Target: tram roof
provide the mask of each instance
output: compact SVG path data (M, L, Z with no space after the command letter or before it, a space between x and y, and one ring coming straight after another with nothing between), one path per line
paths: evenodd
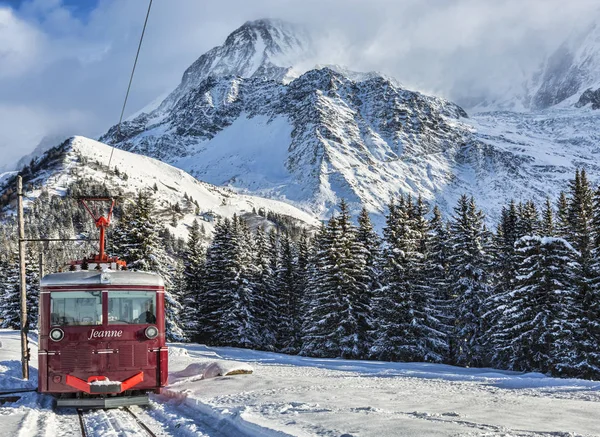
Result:
M55 286L99 285L146 286L160 287L164 286L164 282L161 276L155 273L135 271L119 271L106 270L102 271L78 271L49 274L43 277L40 284L42 287Z

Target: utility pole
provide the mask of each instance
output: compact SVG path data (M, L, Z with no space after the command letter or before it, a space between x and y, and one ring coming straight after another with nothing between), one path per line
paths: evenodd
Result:
M44 253L45 247L46 246L44 243L44 247L41 247L39 255L39 279L41 283L41 281L44 275L45 265Z
M23 201L22 178L19 174L17 178L17 186L18 206L17 210L18 220L19 244L20 286L20 294L21 310L20 314L21 324L21 341L22 363L22 371L23 379L29 380L29 357L28 336L27 338L28 328L27 301L26 274L25 253L25 241L24 224Z

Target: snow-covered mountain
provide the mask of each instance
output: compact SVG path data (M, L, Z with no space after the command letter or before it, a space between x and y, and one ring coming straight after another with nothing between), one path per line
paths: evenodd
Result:
M312 49L312 42L305 30L300 26L274 19L262 19L247 22L228 36L224 44L210 50L195 61L184 73L180 84L160 105L157 112L162 113L171 109L179 99L190 93L209 77L236 76L247 78L254 77L285 82L290 81L299 74L293 68L310 56Z
M600 108L600 27L595 19L588 25L583 24L572 31L570 35L557 47L547 55L537 69L529 72L523 71L524 79L522 83L512 83L501 93L502 97L491 99L483 98L474 100L469 107L474 111L516 110L520 112L539 111L555 106L564 107L581 107L589 105L595 109ZM600 9L597 14L600 18Z
M594 22L573 34L546 60L539 75L532 80L530 109L544 109L565 101L577 101L585 90L589 89L596 90L600 87L600 25Z
M448 101L405 89L395 80L376 73L360 74L338 67L320 67L306 72L292 81L282 80L282 75L256 65L276 64L266 41L275 41L280 66L293 66L295 57L308 38L294 36L295 28L278 21L259 20L247 23L228 37L225 43L202 56L187 70L181 84L156 109L142 113L124 123L119 138L114 126L100 140L122 149L154 157L186 170L198 179L263 196L284 200L321 217L327 216L341 197L349 200L354 208L364 203L373 213L383 213L389 200L400 193L422 196L449 213L460 193L472 193L493 219L510 198L543 200L546 195L555 193L579 165L597 169L594 157L598 145L594 126L598 119L586 109L557 114L519 115L498 112L479 115L473 120L458 106ZM246 62L257 53L262 53L261 62ZM586 129L582 132L573 129L574 124Z
M153 190L159 213L164 223L174 235L186 238L189 225L196 219L203 223L208 235L212 232L217 217L231 217L235 214L242 215L254 224L272 225L256 214L261 209L286 216L301 226L316 226L320 223L312 216L286 203L257 197L238 194L226 188L218 187L199 181L185 172L155 159L112 148L99 142L83 137L73 137L37 158L36 163L45 163L27 179L25 185L35 189L27 191L27 203L40 195L42 187L52 194L63 196L73 181L82 180L106 184L112 192L122 191L126 201L134 200L137 190ZM170 205L181 205L181 213L175 227L171 222ZM106 168L112 154L111 170L107 177ZM6 187L6 178L0 185L0 195ZM198 203L198 212L194 202Z

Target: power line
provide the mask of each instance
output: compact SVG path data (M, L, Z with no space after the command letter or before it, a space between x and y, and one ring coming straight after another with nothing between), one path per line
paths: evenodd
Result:
M149 16L153 0L150 0L140 39L135 58L128 85L126 94L122 108L119 120L117 127L117 132L116 136L117 140L119 139L121 130L121 125L129 94L137 63L143 40ZM107 169L106 178L108 178L108 171L110 170L110 166L115 148L113 145L111 152Z

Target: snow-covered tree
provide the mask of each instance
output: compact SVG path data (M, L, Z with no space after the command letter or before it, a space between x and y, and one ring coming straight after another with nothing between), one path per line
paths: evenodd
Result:
M364 298L364 293L368 292L368 276L366 266L366 251L358 241L356 235L356 229L351 222L347 205L343 200L340 204L340 214L329 220L327 227L323 227L316 239L305 302L306 314L303 325L302 354L317 356L354 358L366 356L366 342L369 330L370 309Z
M207 251L205 273L205 282L200 298L198 323L200 340L209 344L255 348L261 344L260 335L252 310L253 306L253 294L252 273L250 268L251 252L249 232L245 222L235 215L232 220L226 219L217 223L213 241Z
M188 238L185 251L183 255L183 267L182 310L182 325L187 335L193 338L198 329L196 314L199 300L199 295L202 289L205 258L205 253L202 244L202 239L201 230L198 221L195 219L189 229Z
M278 329L282 322L279 307L279 297L278 290L276 286L276 272L274 268L277 264L277 246L273 245L265 231L261 228L256 230L252 264L253 304L253 312L256 323L260 330L260 348L266 350L272 351L277 350L277 343Z
M573 308L576 292L574 277L574 269L578 254L565 240L551 237L524 236L515 244L517 260L516 265L515 287L511 295L511 299L497 324L498 340L496 347L507 350L510 357L507 364L509 369L546 372L559 371L567 364L573 345Z
M482 317L483 304L490 294L488 273L489 267L489 257L486 246L487 238L482 212L477 209L474 199L463 195L459 200L450 224L451 238L451 254L449 258L449 263L451 275L451 295L453 299L454 317L454 330L451 341L451 361L459 365L468 366L475 366L482 365L486 354L484 348L485 342L483 338L485 330Z

